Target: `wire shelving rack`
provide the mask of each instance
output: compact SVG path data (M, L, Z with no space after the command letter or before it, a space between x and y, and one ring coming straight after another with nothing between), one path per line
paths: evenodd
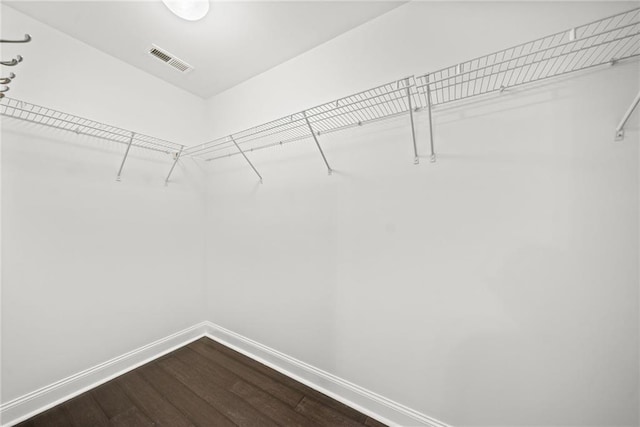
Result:
M392 117L403 115L423 106L415 104L420 101L417 96L415 81L413 77L408 77L326 103L255 127L186 149L185 154L209 161L306 139L315 139L321 135Z
M606 64L614 64L618 61L640 55L640 8L621 13L532 41L479 57L423 75L416 78L419 96L427 103L429 96L432 107L543 80Z
M419 162L414 125L414 113L423 110L428 111L430 160L435 161L432 115L434 107L556 77L606 64L611 64L640 55L640 7L631 10L470 60L416 77L412 76L386 84L223 137L187 149L185 154L209 161L242 154L261 180L263 180L245 153L305 139L314 139L330 174L331 169L318 140L318 136L347 128L406 114L410 116L414 153L414 164Z
M178 160L185 155L208 162L241 154L262 182L262 177L248 157L247 153L303 140L311 140L315 143L330 174L332 170L320 143L322 135L390 118L408 115L413 146L414 164L419 162L415 130L415 112L426 111L428 115L430 160L435 161L432 112L440 106L592 68L640 56L640 7L634 9L450 66L419 76L410 76L332 101L229 135L188 148L178 144L18 100L7 98L0 100L0 115L124 144L127 148L118 174L119 178L130 148L134 147L173 154L173 163L165 182L167 182ZM639 94L616 130L616 140L624 137L624 125L640 101Z
M123 167L131 147L163 153L173 156L173 164L165 182L168 182L176 162L184 149L183 145L110 125L38 105L11 98L5 98L0 101L0 115L11 118L44 126L117 143L125 145L126 149L122 163L116 179L120 180Z

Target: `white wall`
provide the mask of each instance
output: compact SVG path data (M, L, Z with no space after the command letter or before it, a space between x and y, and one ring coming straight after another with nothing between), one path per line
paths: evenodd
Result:
M266 182L261 186L240 156L210 163L207 202L208 319L223 326L452 425L523 426L630 426L638 424L638 236L639 206L637 113L624 143L613 143L613 130L639 88L637 63L629 63L534 88L517 90L460 108L441 110L435 117L438 163L414 166L407 118L320 137L335 173L330 178L311 140L250 154ZM636 6L630 3L410 3L224 93L209 101L209 114L217 120L209 136L219 136L414 72L419 73ZM418 137L421 154L427 155L426 117L419 115Z
M162 184L172 162L168 155L153 155L133 149L124 169L121 183L114 181L125 147L3 118L2 145L2 397L3 403L204 320L201 299L204 285L202 215L202 178L199 169L187 160L178 165L168 188ZM34 40L28 45L3 45L2 59L21 53L26 59L16 68L10 96L178 142L201 141L203 101L2 5L2 38L30 33Z

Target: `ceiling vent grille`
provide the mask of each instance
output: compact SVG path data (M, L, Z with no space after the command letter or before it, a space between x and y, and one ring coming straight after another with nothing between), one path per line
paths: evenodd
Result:
M149 54L157 58L172 67L183 73L187 73L194 69L194 67L182 60L176 57L170 53L154 45L149 48Z

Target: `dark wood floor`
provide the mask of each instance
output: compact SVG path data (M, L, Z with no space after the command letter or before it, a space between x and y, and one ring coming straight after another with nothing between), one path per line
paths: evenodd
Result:
M19 424L20 427L61 426L89 427L94 426L168 426L172 427L203 426L383 426L379 422L210 339L203 338Z

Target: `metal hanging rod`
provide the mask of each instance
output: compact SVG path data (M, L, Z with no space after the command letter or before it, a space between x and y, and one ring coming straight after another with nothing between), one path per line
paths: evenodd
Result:
M24 37L24 39L20 40L14 40L4 39L0 39L0 43L27 43L31 41L33 39L32 38L29 34L25 34Z

